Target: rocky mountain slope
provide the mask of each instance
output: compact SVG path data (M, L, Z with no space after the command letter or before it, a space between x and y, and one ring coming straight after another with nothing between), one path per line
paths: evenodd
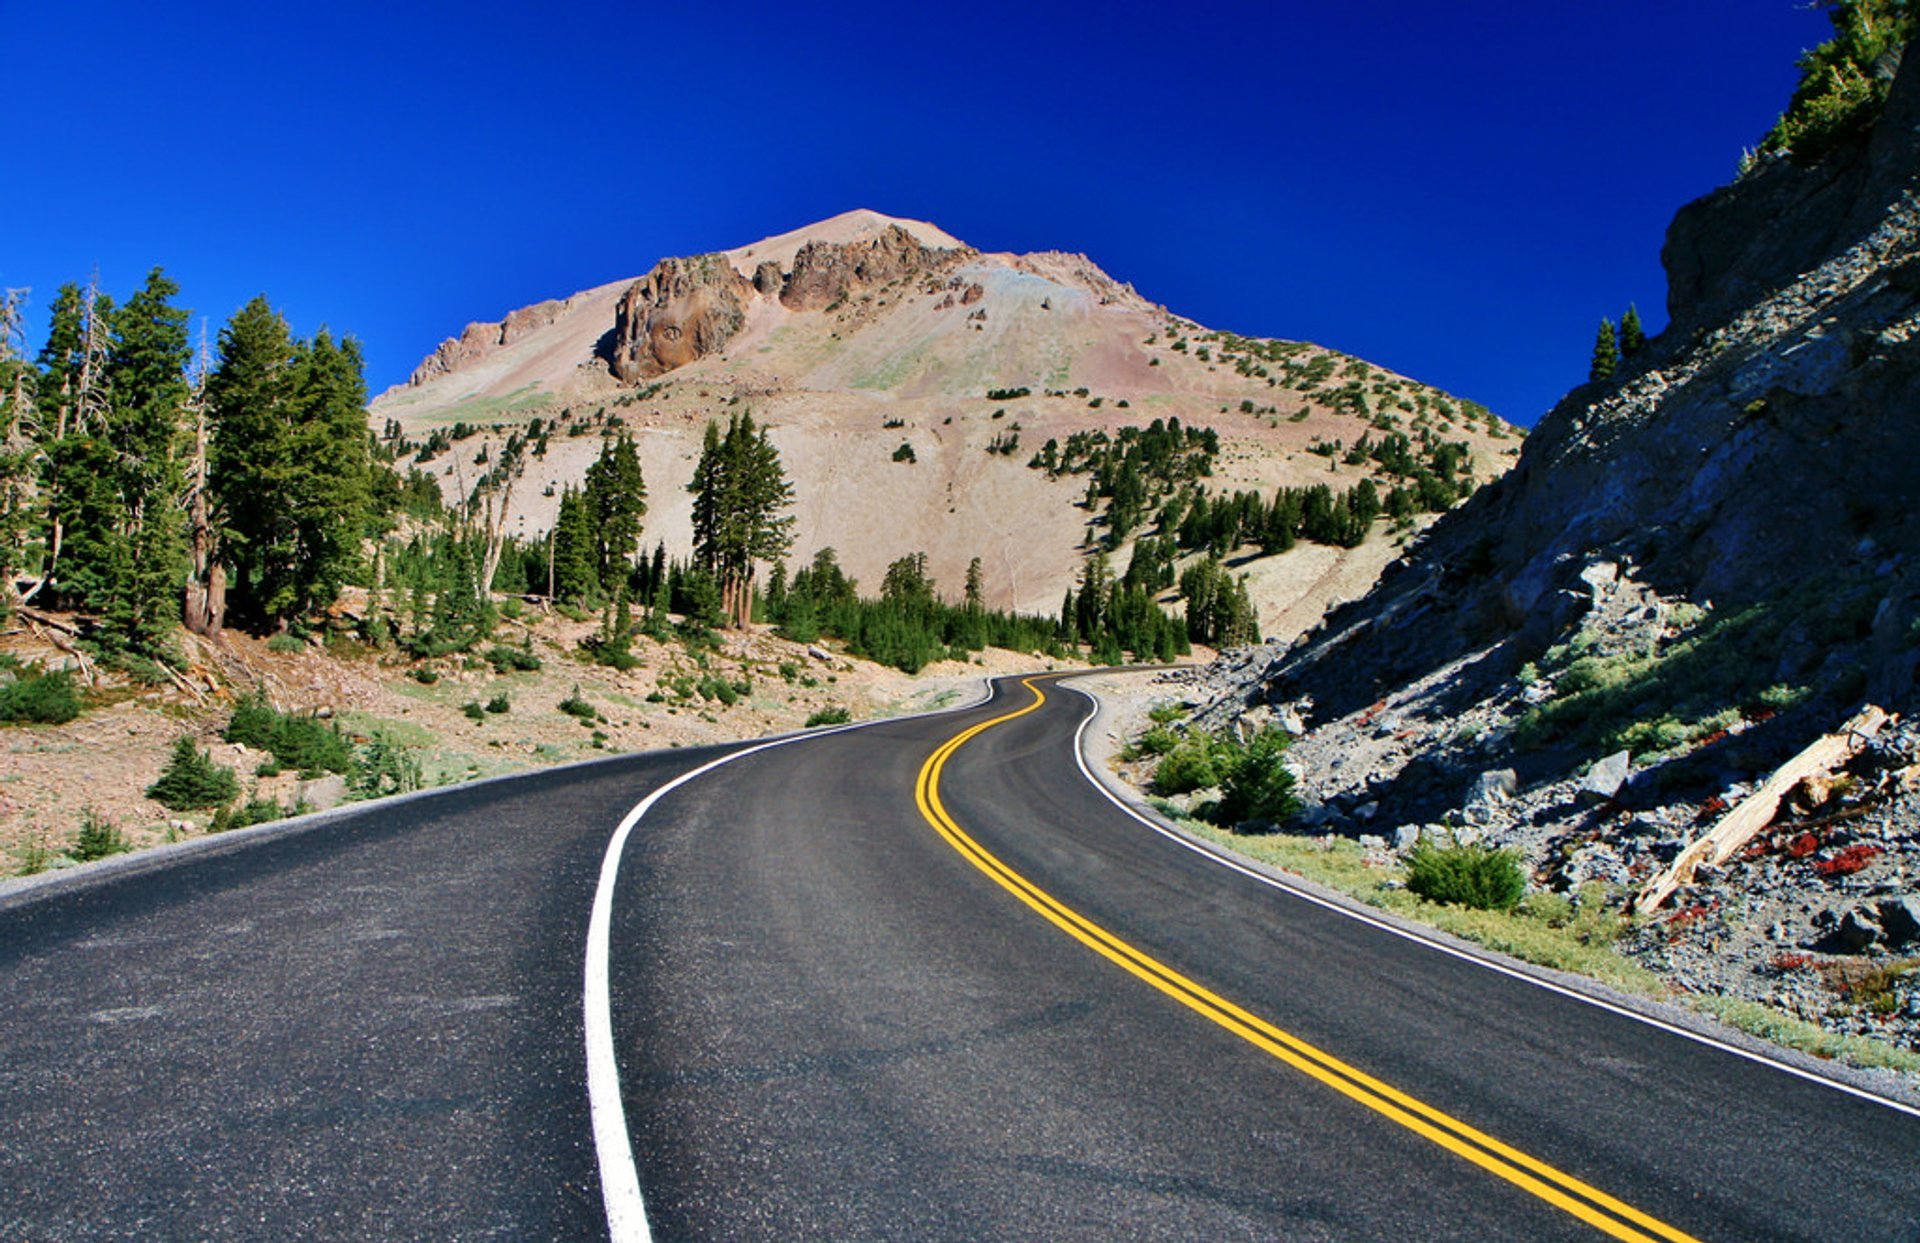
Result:
M1295 644L1239 654L1196 679L1203 723L1279 721L1300 735L1290 755L1308 802L1303 824L1408 845L1422 836L1478 838L1521 850L1536 884L1619 904L1743 800L1782 762L1871 702L1900 715L1920 707L1920 63L1909 56L1870 135L1809 167L1775 156L1677 214L1665 243L1672 326L1611 380L1576 388L1535 428L1514 471L1438 522L1372 591ZM1630 949L1683 989L1762 1001L1842 1031L1873 1033L1920 1048L1920 958L1920 732L1896 720L1840 772L1800 784L1768 831L1644 918Z
M1381 368L1307 344L1258 341L1210 331L1151 302L1073 253L983 254L929 224L858 211L727 252L663 259L645 274L516 311L496 323L474 324L433 351L409 379L374 402L371 425L421 443L440 431L444 440L419 458L452 500L469 496L512 435L538 419L549 433L544 453L527 462L507 501L509 533L534 538L551 526L561 488L578 483L611 425L635 431L650 492L646 539L682 556L690 539L690 499L683 490L706 422L747 408L769 428L796 486L795 558L827 545L870 591L893 559L923 550L942 589L957 591L970 558L982 558L989 604L1051 613L1080 569L1094 513L1082 506L1087 479L1028 467L1045 441L1172 418L1217 429L1223 445L1207 488L1215 493L1325 482L1343 490L1376 468L1309 453L1310 447L1397 426L1468 444L1477 480L1493 478L1511 464L1519 435L1483 409ZM1290 634L1317 619L1327 602L1360 594L1394 550L1384 536L1355 551L1313 546L1246 565L1268 634Z

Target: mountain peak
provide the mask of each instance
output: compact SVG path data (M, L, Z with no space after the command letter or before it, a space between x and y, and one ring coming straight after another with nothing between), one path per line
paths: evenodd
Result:
M814 241L842 245L872 240L896 225L929 249L970 249L966 244L929 222L891 216L870 209L860 208L839 214L803 227L722 252L743 275L750 275L759 264L771 261L789 269L798 250Z

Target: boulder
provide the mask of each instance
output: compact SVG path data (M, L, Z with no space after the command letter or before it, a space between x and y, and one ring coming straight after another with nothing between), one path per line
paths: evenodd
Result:
M1468 794L1466 801L1467 806L1493 806L1510 800L1517 791L1518 777L1514 768L1484 771L1476 779Z
M1607 801L1617 798L1629 779L1631 771L1631 753L1620 750L1594 763L1580 783L1580 792L1599 801Z
M338 774L328 774L301 782L295 799L318 811L329 810L345 801L348 791L347 778Z
M1841 917L1832 937L1833 943L1841 953L1864 953L1881 939L1883 930L1879 922L1878 912L1872 908L1860 906L1849 910Z
M1876 912L1884 940L1889 947L1900 947L1920 937L1920 895L1907 894L1879 901Z

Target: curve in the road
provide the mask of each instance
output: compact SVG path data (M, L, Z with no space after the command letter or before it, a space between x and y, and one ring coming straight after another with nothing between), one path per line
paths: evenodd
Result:
M1332 1089L1617 1239L1641 1242L1697 1243L1694 1237L1444 1113L1317 1048L1219 996L1063 904L982 847L948 813L939 795L940 775L950 757L977 735L1038 710L1047 700L1035 677L1021 682L1034 696L1027 705L964 729L936 750L921 769L916 784L916 802L923 817L958 853L1035 912L1089 948L1188 1008Z

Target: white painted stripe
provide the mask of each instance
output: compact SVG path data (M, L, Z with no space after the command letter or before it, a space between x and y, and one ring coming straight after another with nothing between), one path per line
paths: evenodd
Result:
M619 1072L611 1024L610 973L610 926L615 886L624 847L634 827L659 800L680 787L727 764L764 751L830 735L943 713L963 711L992 700L993 681L985 680L983 696L971 703L927 713L882 718L785 736L732 752L687 772L650 792L626 814L616 829L605 852L589 920L584 966L583 1001L589 1106L606 1219L612 1243L649 1243L651 1238L619 1085Z
M1920 1108L1826 1076L1757 1051L1751 1050L1548 980L1495 959L1454 946L1328 899L1287 881L1251 867L1140 813L1111 791L1091 770L1085 760L1084 735L1100 705L1093 693L1074 685L1066 688L1087 697L1092 707L1075 731L1074 756L1084 778L1122 813L1176 844L1259 883L1393 935L1534 986L1811 1082L1919 1118Z

